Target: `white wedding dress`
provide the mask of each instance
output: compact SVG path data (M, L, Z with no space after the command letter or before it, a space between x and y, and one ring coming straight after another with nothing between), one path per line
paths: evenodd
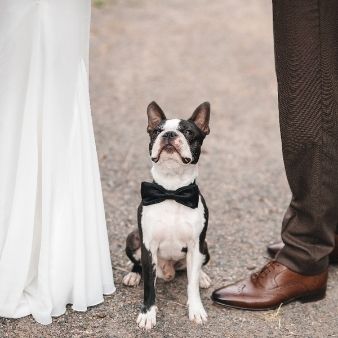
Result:
M88 88L88 55L90 16L90 0L0 0L0 316L16 318L32 314L37 321L43 324L51 323L52 317L64 314L67 304L73 304L73 309L82 311L103 301L103 294L113 293L115 289L113 281L97 157L92 124Z

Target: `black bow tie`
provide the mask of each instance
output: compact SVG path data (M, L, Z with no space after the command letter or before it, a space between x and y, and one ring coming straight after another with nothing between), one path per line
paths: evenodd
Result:
M167 190L163 187L156 183L142 182L141 187L142 204L145 206L162 202L165 200L170 199L174 200L178 203L194 209L198 207L199 197L199 191L198 187L195 182L189 185L180 188L175 191Z

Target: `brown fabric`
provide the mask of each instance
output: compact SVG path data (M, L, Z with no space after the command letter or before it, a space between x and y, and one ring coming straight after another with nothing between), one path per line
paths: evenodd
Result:
M277 260L292 270L303 274L314 275L326 270L328 265L328 256L334 247L335 232L338 221L338 53L338 0L273 0L273 14L276 70L279 96L280 123L283 155L287 177L293 197L284 218L282 228L282 238L285 246L277 256Z
M315 276L306 276L293 272L285 266L275 261L271 261L260 272L252 274L249 278L216 290L212 293L212 300L223 305L237 308L255 310L262 310L273 309L277 307L282 303L287 303L294 300L311 301L321 299L325 296L328 275L327 270Z
M338 262L338 235L336 235L335 238L335 246L332 252L330 253L329 258L329 262L333 264L337 264Z
M269 255L271 258L275 258L276 256L279 252L284 246L284 244L281 240L280 242L276 242L271 244L267 246L267 251Z
M275 258L279 251L284 248L284 244L281 240L280 242L273 243L267 246L267 251L271 258ZM338 236L336 233L335 238L335 246L333 250L331 252L329 256L329 263L333 264L337 264L338 262Z

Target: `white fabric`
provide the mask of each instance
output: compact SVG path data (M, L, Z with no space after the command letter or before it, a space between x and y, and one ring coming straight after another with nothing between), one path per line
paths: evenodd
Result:
M0 316L15 318L31 314L41 324L51 323L52 317L63 314L68 303L73 304L73 309L83 311L89 306L103 302L103 294L110 294L115 290L113 281L97 157L92 125L88 89L88 55L90 16L90 0L0 0Z

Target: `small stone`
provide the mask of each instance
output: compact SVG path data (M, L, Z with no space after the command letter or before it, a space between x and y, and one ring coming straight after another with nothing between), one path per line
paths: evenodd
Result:
M100 318L104 318L108 315L107 314L102 312L103 313L100 313L96 314L96 317Z

